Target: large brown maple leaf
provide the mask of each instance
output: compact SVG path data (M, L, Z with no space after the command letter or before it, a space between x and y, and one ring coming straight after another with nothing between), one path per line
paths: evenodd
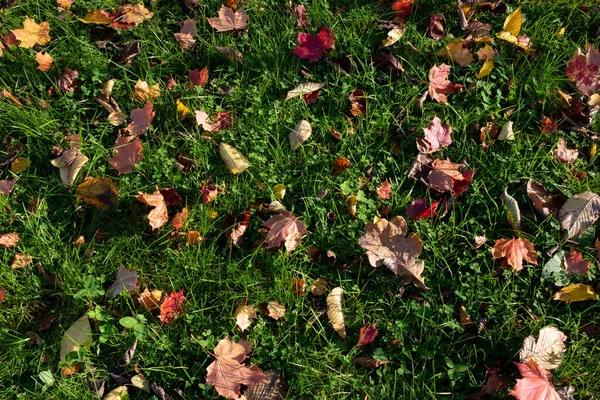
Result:
M237 343L226 337L220 341L214 350L215 361L208 366L207 373L206 383L214 386L218 394L227 398L234 399L239 399L241 384L250 387L264 379L264 374L258 367L254 365L250 367L242 364L251 349L251 341L241 340Z
M504 262L510 266L516 271L520 271L523 267L523 262L524 260L534 265L537 265L537 254L532 243L526 239L516 238L511 239L497 239L492 250L493 259L501 259L501 262Z
M382 218L375 223L370 223L365 226L365 235L360 238L358 242L363 248L367 250L367 254L370 264L374 267L378 267L384 265L393 272L398 275L402 274L412 281L419 287L425 290L428 290L421 275L424 269L424 262L416 261L422 250L422 244L418 234L412 233L406 237L407 227L406 221L401 216L397 216L388 221Z
M271 248L278 247L284 244L287 252L290 253L297 247L303 235L307 233L305 225L300 221L289 211L285 210L280 214L269 218L263 225L270 229L266 236L267 247Z

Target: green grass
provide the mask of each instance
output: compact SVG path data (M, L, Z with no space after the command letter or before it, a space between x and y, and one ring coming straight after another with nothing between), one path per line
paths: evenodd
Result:
M26 103L22 108L0 98L0 132L2 139L26 145L19 155L30 158L30 168L16 175L5 169L1 177L17 179L13 194L0 196L0 233L19 232L22 238L16 249L1 249L0 288L7 294L0 308L0 397L30 399L94 399L85 382L85 376L105 379L135 337L117 323L120 317L143 314L134 296L74 298L90 274L108 289L120 264L139 273L141 286L186 293L184 315L167 326L147 312L149 336L139 344L128 374L135 368L174 396L179 389L189 398L218 398L215 390L204 383L213 348L225 336L253 341L250 362L265 370L280 369L290 385L289 399L464 398L483 386L486 369L501 365L512 389L518 374L514 365L523 339L550 323L569 335L564 363L552 373L557 386L572 385L581 400L600 393L599 340L580 332L588 323L600 324L599 302L565 304L550 300L557 289L541 278L541 267L527 267L518 274L500 269L489 253L495 239L514 237L499 197L505 187L519 202L525 218L523 236L531 240L540 254L556 245L568 250L573 244L561 241L557 220L536 218L525 192L527 179L534 179L569 196L587 190L600 192L599 163L586 157L593 143L589 137L569 131L541 136L538 127L542 116L554 111L559 99L556 88L575 94L563 70L573 51L589 42L599 46L596 34L600 13L584 12L572 1L521 1L527 20L522 31L533 39L534 57L507 43L494 42L499 54L491 76L478 81L475 77L481 63L452 68L450 80L475 90L452 95L447 106L427 100L421 109L414 104L427 87L428 69L447 60L434 54L443 46L426 35L430 14L444 13L446 32L461 35L452 1L418 1L403 38L390 48L412 80L373 69L370 61L385 35L374 21L394 18L388 1L318 0L306 2L312 34L324 25L332 27L336 41L335 55L348 54L356 67L347 75L322 61L310 64L292 55L298 29L283 0L249 0L246 6L250 23L246 34L216 33L204 18L216 15L221 1L203 0L197 10L188 10L177 0L145 1L154 18L124 32L86 25L67 15L59 17L54 0L19 0L0 14L0 35L20 27L25 16L50 23L52 40L44 48L55 60L49 72L37 71L32 49L10 48L0 60L0 85ZM413 199L428 195L423 184L407 179L404 173L417 153L415 142L435 114L452 126L454 143L435 157L465 160L476 172L474 182L445 218L409 221L409 230L421 234L428 293L409 285L400 297L401 279L384 268L372 269L357 242L365 226L389 204L389 216L402 215ZM106 121L107 113L94 100L105 80L116 79L114 97L126 114L142 105L128 98L138 78L161 86L162 95L155 103L156 118L143 138L144 159L130 175L117 176L107 162L118 131ZM283 204L301 218L310 232L295 252L255 250L251 243L261 238L260 226L269 216L253 208L245 246L228 249L221 239L226 213L239 213L256 203L275 200L271 187L280 182L288 187ZM79 175L112 176L121 197L108 213L75 205L76 196L61 185L58 170L49 164L52 146L63 144L64 134L80 134L83 152L91 159ZM206 240L190 247L173 237L170 225L152 232L146 218L149 208L135 200L138 191L151 192L156 188L175 187L191 212L183 231L198 230ZM213 144L203 139L192 118L179 122L174 102L177 97L192 110L231 111L237 120L232 130L214 133L214 138L236 146L253 165L239 176L228 173ZM87 356L94 369L61 378L58 346L65 330L91 307L101 307L107 315ZM345 290L343 304L349 338L341 341L324 316L309 324L324 306L324 298L294 297L289 286L298 277L310 283L320 277ZM236 330L233 311L246 298L251 305L276 300L289 310L283 323L260 316L243 335ZM517 139L482 149L474 125L493 121L513 120ZM356 133L336 142L328 128L348 131L349 93L359 88L368 95L368 115L351 119ZM327 82L316 104L307 107L300 99L284 102L286 91L307 80L299 71L310 73L312 82ZM100 50L94 42L114 32L113 43L141 40L141 53L128 65L118 64L119 50ZM587 173L587 178L576 179L569 166L555 162L550 153L560 136L583 154L573 167ZM359 203L357 220L350 220L341 187L355 191L370 165L374 173L365 192L371 202ZM78 70L84 85L74 94L48 93L65 67ZM186 18L198 18L197 44L183 53L172 35ZM287 133L303 117L313 125L313 135L301 148L290 152ZM304 250L311 245L337 253L337 267L354 262L348 270L310 261ZM480 335L468 336L458 322L458 307L465 306L473 320L490 319ZM210 84L196 91L185 88L188 70L206 67L210 70ZM117 9L118 1L77 0L71 10L78 18L93 8ZM377 322L379 337L363 351L354 347L361 326ZM200 204L200 185L208 179L227 188L212 204ZM351 363L360 354L390 361L389 365L371 371ZM598 281L598 262L591 248L581 246L586 259L594 260L588 276L574 280L595 285ZM229 63L213 46L232 46L244 53L245 64ZM20 271L9 268L16 251L34 256L34 265ZM175 166L180 152L196 158L197 168L185 176ZM388 177L395 193L389 201L378 200L375 189ZM348 157L353 167L337 177L331 174L335 158ZM479 19L492 24L492 34L500 31L506 15L481 14ZM39 320L50 311L60 315L51 328L39 333ZM37 270L37 261L61 283L54 289ZM447 360L467 366L466 371L451 380ZM473 237L486 233L488 241L481 249L473 249ZM45 387L38 375L50 370L56 382ZM164 86L171 73L180 83L171 93ZM31 197L42 201L35 215L27 210ZM236 89L228 97L216 94L220 84ZM79 248L71 242L81 234L87 243ZM36 345L26 332L38 332L41 343ZM515 81L507 97L502 90L511 78ZM401 153L392 156L390 144L399 143ZM322 200L315 197L320 188L330 191ZM133 399L149 396L131 389ZM567 28L564 37L554 35L562 27Z

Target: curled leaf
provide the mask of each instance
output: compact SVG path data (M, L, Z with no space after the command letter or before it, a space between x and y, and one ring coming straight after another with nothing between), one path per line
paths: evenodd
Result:
M89 178L75 188L75 192L78 198L82 201L102 211L106 211L116 204L119 197L114 184L111 178Z
M331 324L334 329L342 339L346 339L346 332L343 312L342 307L342 299L343 289L340 287L335 287L330 293L327 297L326 301L327 307L327 313L329 320Z
M223 161L230 172L234 174L241 173L250 166L250 164L246 157L234 147L224 142L219 142L219 153Z

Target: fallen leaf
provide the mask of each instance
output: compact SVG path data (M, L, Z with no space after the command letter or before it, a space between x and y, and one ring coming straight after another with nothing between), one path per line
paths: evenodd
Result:
M142 149L142 145L139 137L137 137L131 141L131 137L118 137L113 148L116 152L115 156L109 160L111 167L118 171L119 175L130 173L134 168L135 165L140 163L143 158Z
M392 196L392 192L391 185L388 180L387 178L385 181L383 181L376 191L379 198L382 199L390 199Z
M221 112L218 112L217 115L215 123L212 124L212 131L218 131L231 129L235 121L229 112L225 111Z
M250 388L265 379L265 376L257 366L253 366L249 367L242 364L251 350L251 341L241 340L237 343L226 337L220 341L214 350L215 361L208 366L207 371L206 384L213 385L219 395L231 399L239 399L241 386L244 385Z
M442 148L448 146L453 142L451 138L452 128L447 124L442 125L440 120L436 115L433 120L430 122L428 127L423 129L424 131L424 138L417 138L417 146L420 153L432 153Z
M359 337L357 345L359 348L363 348L373 342L378 333L376 326L376 323L372 325L366 325L360 329Z
M293 150L299 147L303 143L311 136L312 130L311 126L309 122L303 119L290 131L289 136L290 145Z
M564 205L564 201L560 195L548 192L543 185L533 180L529 180L527 186L527 195L532 202L537 212L544 217L546 217L555 212Z
M476 249L481 247L482 246L487 242L487 238L484 233L484 235L476 236L474 238L474 245Z
M589 44L585 55L578 49L572 59L567 62L566 71L567 77L575 82L576 87L580 93L587 96L591 96L600 90L600 74L599 70L600 64L600 59L598 56L598 51ZM559 92L566 99L568 104L570 104L571 96Z
M405 211L408 218L415 220L426 218L430 218L437 215L437 210L441 200L434 200L430 206L427 206L426 200L423 198L419 198L411 202L410 206L407 207Z
M57 2L58 6L64 9L69 9L73 4L75 0L57 0Z
M299 32L297 39L299 45L293 49L292 53L302 59L307 59L311 62L315 62L321 59L326 51L332 49L334 46L334 37L330 28L324 28L315 36L307 33Z
M30 161L28 158L24 157L17 157L11 164L11 172L15 173L16 174L20 173L24 171L29 167Z
M553 298L555 300L569 303L571 302L575 302L593 300L598 300L598 295L595 291L590 285L580 284L572 284L562 288L557 292Z
M514 197L510 196L505 189L500 197L503 203L507 213L508 220L511 226L515 230L519 230L521 226L521 215L518 203Z
M546 134L553 133L557 131L558 129L558 124L554 122L549 118L544 116L541 120L540 129L541 133Z
M334 175L338 175L342 173L343 171L351 168L351 164L349 160L347 158L342 157L338 158L334 161L334 167L332 173Z
M499 259L503 260L516 271L520 271L523 267L523 260L533 265L537 265L537 254L532 243L528 239L514 238L512 239L497 239L492 250L493 259Z
M205 86L209 79L209 72L207 67L205 67L201 70L196 69L188 71L188 79L190 83L193 87L200 86L202 87Z
M144 391L148 393L150 393L150 381L147 379L139 375L135 375L131 377L131 384L132 386Z
M147 132L155 115L152 103L148 102L144 107L132 110L130 114L130 117L132 121L124 130L135 135L141 135Z
M0 234L0 246L3 246L7 248L15 248L20 239L20 234L18 233L7 233L5 234Z
M366 97L365 93L361 90L355 90L349 94L349 98L351 105L351 111L352 115L365 115L366 111Z
M14 257L10 268L17 269L25 268L32 264L33 260L33 258L29 255L21 253L16 253Z
M266 238L267 248L277 248L284 245L287 253L291 253L298 245L303 237L307 232L305 225L290 212L286 210L279 214L271 217L262 225L269 229Z
M178 33L174 33L175 38L179 44L182 51L188 50L190 48L194 45L195 41L194 37L197 33L196 20L192 19L186 19L183 23L181 31Z
M116 17L114 22L115 22L120 19L123 23L133 25L131 26L136 26L145 20L150 19L154 14L147 9L146 9L143 4L125 4L118 9L117 12L119 15L118 19Z
M70 353L78 351L82 347L89 346L93 340L91 326L87 314L84 314L67 329L60 343L60 360L66 363L66 356Z
M509 395L516 397L517 400L560 400L560 399L551 381L551 374L533 361L531 360L526 363L515 363L523 379L517 379L517 383Z
M552 326L548 326L540 329L538 341L531 335L524 339L520 352L520 359L523 364L531 361L535 362L539 367L549 370L556 368L562 363L562 356L566 350L564 343L567 339L566 335L556 328Z
M236 324L242 333L252 324L252 320L256 318L256 312L254 306L250 305L246 305L242 304L235 309L234 316L236 320Z
M57 83L58 89L64 92L69 92L73 93L81 86L82 82L78 79L79 75L78 71L68 68L64 68L63 72L59 78L58 77Z
M99 10L95 9L97 10L92 10L88 11L84 17L77 19L81 22L88 24L110 25L113 21L114 17L111 13L103 10Z
M159 307L160 300L162 299L162 291L156 289L151 292L146 288L140 295L137 300L142 307L149 311L153 311Z
M508 380L500 376L500 372L499 368L492 368L486 372L487 380L485 384L478 393L468 396L466 400L482 400L496 393L505 391L508 385Z
M250 166L250 164L246 157L234 147L224 142L219 142L219 153L221 158L230 172L234 174L241 173Z
M164 198L160 191L156 190L153 194L145 194L140 192L138 196L135 196L137 200L154 208L149 212L148 217L149 223L153 230L157 229L161 227L167 223L169 218L168 215L167 206Z
M369 357L358 357L353 360L353 363L360 365L367 368L374 369L379 367L380 366L386 365L390 363L389 361L383 361Z
M310 291L313 296L320 296L324 295L327 291L327 282L326 280L322 278L318 278L312 283Z
M201 188L201 200L202 204L207 204L215 200L218 194L219 194L219 190L215 183L208 184L208 185L203 182Z
M439 65L441 66L434 65L429 72L429 84L428 93L430 98L442 104L448 104L447 95L462 89L462 86L454 84L447 79L450 73L451 67L445 64Z
M436 40L439 40L443 38L445 34L444 32L444 28L442 23L443 19L443 15L439 14L432 14L430 19L430 23L428 32L431 37Z
M0 92L0 97L9 99L10 100L16 105L19 107L22 107L23 105L12 93L5 89L2 89L2 92Z
M343 289L340 287L336 287L331 291L327 297L326 301L327 307L327 312L328 318L331 324L334 329L342 339L346 339L346 332L343 312L342 307L342 299Z
M593 224L597 221L600 216L600 196L590 191L586 191L575 195L569 198L560 209L558 213L558 217L560 224L561 230L563 230L567 239L577 238L581 235Z
M304 82L287 92L286 97L284 101L286 101L293 98L302 96L319 90L325 86L325 83Z
M415 0L397 0L391 5L392 10L396 11L396 16L399 17L403 18L407 17L412 13L412 9L414 1Z
M230 60L237 61L235 62L243 63L244 59L242 53L230 47L224 47L216 46L215 48L225 57Z
M475 78L480 79L489 75L493 69L494 65L494 61L492 60L485 60L479 72L477 74Z
M31 48L38 44L42 46L47 44L50 40L49 32L50 30L50 26L48 22L42 22L38 24L32 19L27 16L23 22L23 28L12 30L11 31L15 38L20 41L19 47L27 48Z
M471 52L470 48L466 47L468 42L463 39L454 41L447 43L445 47L437 53L446 57L454 63L464 67L476 61L475 60Z
M513 121L508 121L502 126L500 134L498 136L498 140L515 140L515 136L513 128Z
M297 15L297 26L300 27L306 27L308 26L308 22L307 17L309 14L306 10L304 6L305 5L299 4L294 9Z
M81 246L85 244L85 237L82 235L80 235L71 243L76 246Z
M264 373L265 378L260 381L246 390L244 394L246 400L282 400L286 398L289 388L281 372L276 370L269 370ZM243 400L241 396L239 400Z
M407 230L407 225L405 220L401 216L397 216L388 221L384 218L379 219L376 223L370 223L365 226L365 235L360 238L358 242L367 252L369 263L374 267L378 267L384 265L397 275L404 275L407 280L411 281L424 290L428 289L421 275L424 269L424 262L416 261L422 250L422 243L418 235L413 233L405 237Z
M283 319L285 316L286 311L286 307L276 302L267 302L269 303L264 303L260 305L260 310L261 314L272 318L276 320Z
M231 9L223 5L219 11L218 17L211 18L207 18L209 23L211 27L215 28L218 32L222 32L234 30L241 30L246 28L248 16L244 9L240 9L235 12Z
M563 262L565 269L567 275L575 274L580 275L586 275L588 271L591 261L583 261L582 253L572 250L571 250L568 256L565 256Z
M521 12L521 6L515 10L515 11L508 15L504 23L503 29L504 30L497 34L498 38L505 40L518 46L525 50L529 51L531 46L530 40L526 35L518 36L520 32L523 21L523 16Z
M299 297L303 296L305 293L305 288L307 287L307 283L302 279L297 278L299 279L293 279L291 285L291 291L294 296Z
M13 179L10 179L6 180L0 180L0 194L10 194L12 191L14 187L16 181Z
M467 329L473 322L471 318L468 314L465 306L460 306L459 311L460 324L463 329Z
M45 72L49 71L50 68L52 64L53 59L51 55L47 52L36 52L36 56L35 59L38 64L38 65L37 69L42 71Z
M51 160L51 164L59 169L61 181L65 186L72 186L81 168L87 163L89 159L77 149L67 149L57 158Z
M575 161L578 157L579 153L577 149L570 149L566 147L566 142L563 138L559 138L558 145L557 143L557 148L552 151L553 157L558 161L565 163L571 163Z
M89 178L76 187L75 193L80 200L102 211L106 211L111 207L115 205L119 196L116 190L116 188L111 178Z
M191 114L191 110L182 102L180 100L176 100L176 107L178 115L178 120L183 121L187 116Z
M136 289L138 284L138 276L137 272L128 270L122 265L120 265L118 270L116 279L109 289L108 294L111 298L116 298L123 290L132 291Z
M174 320L176 316L180 316L182 313L181 307L185 300L185 297L182 290L178 292L173 292L165 297L160 307L160 312L159 319L161 322L169 324Z
M155 84L151 86L145 81L139 79L134 87L134 91L130 95L130 97L135 100L143 102L152 102L160 97L160 89L159 84Z
M202 240L202 238L200 232L196 231L189 231L187 235L187 242L189 245L192 244L197 244L201 242Z
M400 40L405 32L407 27L406 24L402 23L397 26L391 29L387 32L387 36L383 39L382 44L385 48L391 46Z

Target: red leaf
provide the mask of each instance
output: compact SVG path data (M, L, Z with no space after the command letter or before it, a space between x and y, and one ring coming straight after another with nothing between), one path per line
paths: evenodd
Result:
M462 172L463 180L454 181L452 191L452 195L456 197L467 190L469 186L472 182L474 174L474 170L467 170Z
M152 104L148 102L143 108L135 109L131 111L130 116L132 122L124 130L132 133L136 135L141 135L145 133L149 128L152 121L155 115Z
M4 300L5 295L5 291L4 290L0 290L0 302L1 304Z
M451 67L445 64L439 65L441 66L434 65L429 72L429 80L430 80L428 92L429 96L434 100L442 104L447 104L447 96L445 95L451 94L458 90L462 89L461 85L454 84L446 79L449 75Z
M160 193L163 197L166 205L170 207L171 206L175 206L183 204L184 202L182 198L177 192L175 188L166 188L160 190Z
M229 112L225 111L223 112L219 112L217 115L216 122L212 124L212 131L218 131L231 129L235 121Z
M333 175L337 175L341 174L344 170L351 168L351 164L349 160L343 157L340 157L334 161Z
M519 400L560 400L560 397L556 391L551 381L551 374L547 371L538 365L532 360L531 360L526 363L515 363L521 374L524 379L517 379L517 383L509 395L516 397Z
M371 325L366 325L360 329L359 339L357 345L358 347L363 348L369 344L373 342L378 333L376 328L376 324Z
M208 71L207 67L205 67L201 70L190 70L188 73L188 78L190 82L193 87L200 86L204 87L208 81Z
M294 9L296 12L298 17L297 18L297 26L301 27L305 27L308 26L308 22L307 17L309 15L306 11L304 5L299 4L301 5L297 5Z
M566 72L568 78L574 81L577 88L582 94L589 96L597 92L600 88L599 70L600 64L600 55L597 50L590 46L587 46L587 55L583 55L579 49L573 58L567 63Z
M291 253L298 245L304 235L308 232L303 222L299 220L290 212L286 210L279 214L271 217L262 225L270 229L269 230L266 236L267 248L276 248L285 244L286 252Z
M437 209L440 203L440 200L436 200L428 207L424 198L418 198L412 202L410 206L406 208L406 213L408 217L414 220L433 217L437 215Z
M351 113L354 115L364 115L366 111L366 97L365 93L361 90L355 90L349 94L349 98L351 105Z
M551 133L556 132L558 128L558 124L553 122L550 118L546 117L542 117L540 129L543 134L547 134Z
M292 52L300 58L308 59L311 62L315 62L322 58L324 54L324 51L331 49L334 45L334 37L330 28L324 28L315 36L307 33L299 32L297 38L299 45L294 48Z
M523 267L523 261L526 261L533 265L537 265L537 254L532 243L528 239L515 238L511 239L497 239L492 250L493 259L503 259L500 261L504 261L516 271L520 271Z
M160 313L159 318L161 322L169 324L174 320L176 316L180 316L182 313L181 307L185 300L185 296L183 294L183 290L178 292L174 292L166 296L165 297L163 302L160 307Z
M319 90L304 94L303 97L306 105L308 105L312 104L316 102L320 94L320 92Z
M110 166L118 171L119 175L128 173L132 171L135 165L141 162L143 158L142 149L142 145L138 136L132 141L129 140L132 138L120 137L116 141L114 147L116 153L114 157L110 159Z
M442 125L440 120L436 115L433 120L430 122L428 127L423 129L424 131L424 138L417 139L417 146L420 153L431 153L436 151L443 147L449 146L453 142L450 136L452 132L452 128L447 124Z
M431 16L429 28L429 34L433 39L438 40L442 39L445 35L444 30L442 23L443 19L443 15L439 14L433 14Z
M392 5L392 10L396 11L397 13L396 15L403 18L408 16L412 13L412 9L414 1L415 0L396 0Z
M377 189L377 193L379 198L382 199L390 199L392 195L391 185L388 180L387 178L386 180L382 182L380 186Z
M217 187L214 183L206 185L205 183L202 183L201 190L201 200L202 204L207 204L215 200L219 192Z
M188 209L184 207L182 211L177 213L173 218L172 223L173 228L177 231L178 231L183 227L184 223L184 222L188 217Z
M591 261L583 261L582 257L582 253L572 250L568 256L564 257L564 263L565 271L567 275L574 274L582 275L586 275L588 271Z

